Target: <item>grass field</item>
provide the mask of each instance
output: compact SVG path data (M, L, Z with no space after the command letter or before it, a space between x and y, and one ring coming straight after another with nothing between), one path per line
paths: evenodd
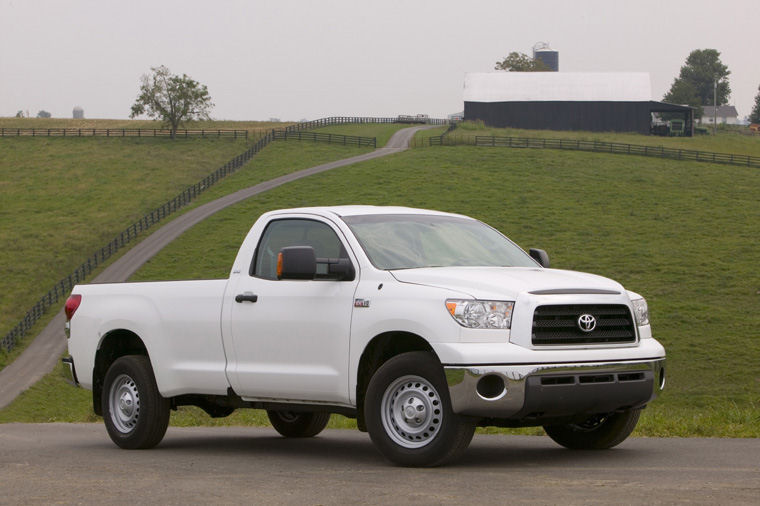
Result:
M3 273L3 290L0 294L0 310L4 316L0 330L3 335L22 317L26 310L54 284L80 264L84 258L113 238L118 232L150 210L167 200L246 149L244 142L226 139L202 140L126 139L0 138L0 242L14 246L0 249L0 268Z
M281 187L222 212L191 230L147 264L133 279L177 279L225 277L240 240L258 215L273 208L310 205L356 204L405 205L459 212L483 219L501 230L524 247L542 247L550 252L553 267L588 271L609 276L648 298L654 332L668 350L668 385L665 393L644 412L637 435L760 437L760 348L756 345L760 326L757 238L760 233L760 176L755 169L590 153L475 148L465 146L415 150L339 169ZM63 411L70 421L91 419L88 395L64 385L58 372L49 376L0 414L0 421L36 421L59 420ZM183 410L172 419L175 424L207 423L208 418L192 410ZM221 423L261 423L260 413L242 413ZM334 423L342 426L348 423L339 417Z
M58 281L79 265L85 258L143 215L202 178L248 147L244 142L227 139L169 139L39 138L0 138L0 242L14 245L0 250L0 268L4 274L0 308L4 317L0 326L0 335L5 335L23 316L28 309ZM220 183L197 200L201 203L227 193L295 170L365 152L369 149L326 144L312 145L290 141L275 143L257 157L243 170ZM23 344L10 355L0 349L0 369L23 348ZM34 336L33 328L26 340Z

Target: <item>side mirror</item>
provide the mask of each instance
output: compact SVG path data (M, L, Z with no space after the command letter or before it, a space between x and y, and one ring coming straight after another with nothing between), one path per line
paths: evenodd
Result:
M317 265L314 248L310 246L293 246L284 248L278 253L277 270L277 275L278 279L314 279L317 271Z
M546 268L550 268L550 262L548 254L542 249L531 248L529 251L529 255L535 260L542 266Z
M356 273L351 261L347 258L341 258L335 259L329 258L331 259L318 259L317 262L327 264L328 268L328 275L329 277L338 281L352 281L355 279Z

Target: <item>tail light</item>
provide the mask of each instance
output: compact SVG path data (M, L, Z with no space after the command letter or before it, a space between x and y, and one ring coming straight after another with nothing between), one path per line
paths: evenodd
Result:
M79 294L72 294L67 300L64 307L64 311L66 316L66 321L64 327L65 333L67 338L71 337L70 336L70 321L81 303L82 296Z
M82 296L78 294L72 294L66 301L64 309L66 316L67 321L70 321L81 303Z

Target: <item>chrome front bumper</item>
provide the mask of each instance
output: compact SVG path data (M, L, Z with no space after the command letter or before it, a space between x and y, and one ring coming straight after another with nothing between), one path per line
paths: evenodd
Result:
M550 419L597 414L642 407L657 396L665 384L665 358L631 361L558 364L456 366L444 366L453 411L463 415L516 421Z

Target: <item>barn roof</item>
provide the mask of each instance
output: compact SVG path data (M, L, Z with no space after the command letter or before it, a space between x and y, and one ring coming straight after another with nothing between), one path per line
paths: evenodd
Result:
M592 102L596 101L617 102L647 102L651 100L651 87L649 73L606 73L594 72L586 73L564 72L492 72L490 73L467 73L465 77L464 102L510 102L575 101Z

